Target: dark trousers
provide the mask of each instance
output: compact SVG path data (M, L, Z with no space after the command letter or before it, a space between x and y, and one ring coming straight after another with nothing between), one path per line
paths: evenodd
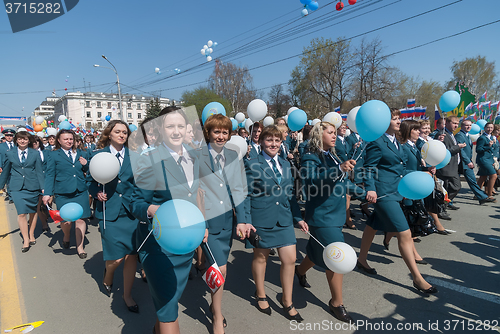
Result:
M457 173L456 175L450 176L437 175L438 178L444 181L444 188L447 190L449 199L452 200L455 198L461 188L461 184L459 174Z
M478 200L482 200L487 198L488 197L479 187L477 183L476 177L473 170L469 168L464 168L463 170L463 174L471 190L477 198Z

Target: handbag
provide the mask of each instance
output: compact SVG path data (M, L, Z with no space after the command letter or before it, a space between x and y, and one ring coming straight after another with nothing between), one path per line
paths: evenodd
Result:
M500 163L498 161L497 157L493 157L494 161L494 165L493 163L494 169L498 171L500 168Z
M258 248L259 248L259 243L261 240L261 238L255 231L251 230L250 233L250 237L249 235L248 240L253 247Z

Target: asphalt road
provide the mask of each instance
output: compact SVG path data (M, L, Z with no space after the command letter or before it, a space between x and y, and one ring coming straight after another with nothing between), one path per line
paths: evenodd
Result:
M344 304L359 326L348 328L332 316L328 310L329 292L324 273L315 267L308 274L308 279L313 288L305 289L294 283L294 304L306 321L299 326L285 319L278 300L281 292L279 280L279 259L273 256L268 263L266 289L273 312L271 317L258 312L252 297L254 290L250 266L252 255L241 242L235 240L228 266L228 276L223 303L223 312L228 322L226 333L317 333L337 331L344 333L386 333L392 331L403 331L409 333L458 333L470 330L500 331L500 204L480 206L474 201L466 183L461 183L464 188L454 202L462 209L450 212L453 221L443 222L445 227L456 232L448 236L432 235L423 238L416 248L429 265L418 265L425 278L439 289L439 294L428 296L419 293L413 288L410 275L398 252L396 239L392 240L389 252L382 245L383 234L376 237L368 259L378 272L377 276L368 276L356 270L344 277ZM116 272L112 297L107 297L101 287L103 265L100 236L96 220L89 224L86 239L86 251L89 255L85 261L76 256L74 235L69 250L62 249L62 231L51 222L51 233L41 235L41 226L37 227L37 244L27 253L21 253L21 240L17 225L15 208L12 204L6 206L7 216L11 231L1 232L0 243L10 240L24 322L46 321L32 332L40 334L67 333L81 334L85 333L150 333L155 320L155 313L147 285L137 276L132 293L140 308L140 314L129 313L122 299L122 281L121 268ZM179 319L182 333L211 333L211 323L207 316L210 297L205 282L198 278L189 282L180 302ZM345 230L345 240L358 252L365 221L354 201L355 222L359 231ZM307 237L297 229L298 263L304 255ZM8 327L4 320L0 325L2 331ZM7 302L2 293L0 303ZM2 254L3 262L9 254ZM487 323L497 326L491 329Z

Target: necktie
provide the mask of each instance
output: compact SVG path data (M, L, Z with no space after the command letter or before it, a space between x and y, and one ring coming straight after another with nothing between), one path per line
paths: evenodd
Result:
M183 168L181 164L182 160L182 156L181 155L177 161L177 163L183 175L185 176L185 173Z
M221 157L222 158L221 154L217 154L216 159L216 165L215 163L216 171L217 171L221 174L222 174L222 170L220 162Z
M73 162L73 158L71 152L72 151L68 151L68 155L71 161L72 162Z
M394 137L393 144L395 145L396 149L399 149L397 142L397 141Z
M116 155L117 158L120 164L121 167L122 164L120 158L121 156L119 151Z
M12 143L8 143L9 149L9 151L12 147Z
M261 145L257 146L257 151L259 155L261 152L261 147L260 146Z
M21 163L24 164L26 160L26 158L25 153L27 152L23 151L22 150Z
M273 172L275 173L278 183L279 184L280 184L282 179L282 175L281 174L277 168L276 163L274 159L271 159L271 163L273 168Z

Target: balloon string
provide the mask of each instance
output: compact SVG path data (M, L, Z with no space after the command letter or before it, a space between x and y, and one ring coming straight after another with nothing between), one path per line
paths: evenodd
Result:
M52 210L47 203L46 206L49 211Z
M326 247L317 239L311 234L310 234L308 230L306 233L317 242L318 242L318 244L322 246L324 248Z
M357 149L360 145L358 145L355 147L355 151L354 151L352 156L351 159L353 159L356 153ZM358 140L357 143L360 143L360 140Z
M377 200L385 197L388 196L395 194L399 193L398 192L398 191L394 192L378 197L377 196Z
M137 250L137 252L139 252L145 243L146 241L149 237L153 231L153 229L151 229L151 230L140 246Z
M106 221L105 214L106 208L105 203L106 201L101 202L103 203L103 228L105 231L105 227ZM105 193L105 184L103 184L103 196Z

